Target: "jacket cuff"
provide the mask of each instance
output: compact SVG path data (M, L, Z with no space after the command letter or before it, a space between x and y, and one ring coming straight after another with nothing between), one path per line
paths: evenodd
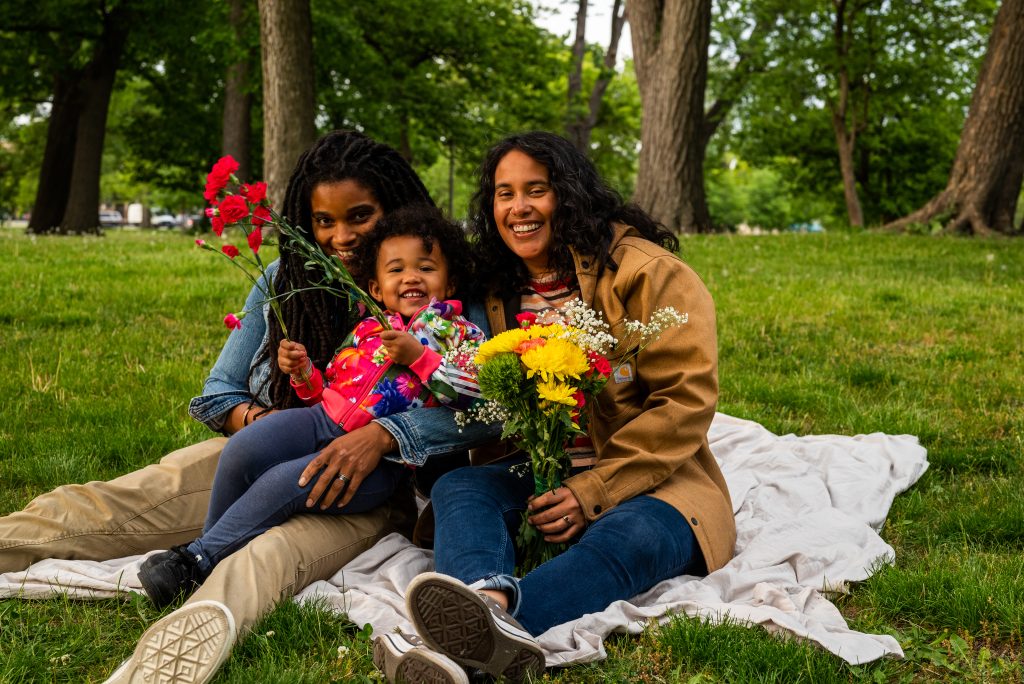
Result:
M612 508L615 504L611 498L601 477L593 470L587 470L564 480L563 485L570 489L581 505L585 518L589 521L593 521Z
M293 377L289 379L290 384L298 397L308 404L314 404L320 401L324 390L323 381L323 377L319 369L314 367L307 384L307 382L296 382Z
M443 358L440 354L424 346L423 352L413 363L409 364L409 368L424 382L428 381L433 373L440 365Z

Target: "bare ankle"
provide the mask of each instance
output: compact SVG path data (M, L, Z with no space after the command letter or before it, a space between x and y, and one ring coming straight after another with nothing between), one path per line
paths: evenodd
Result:
M499 604L503 610L508 610L509 600L507 593L501 590L487 589L481 589L479 592L491 598Z

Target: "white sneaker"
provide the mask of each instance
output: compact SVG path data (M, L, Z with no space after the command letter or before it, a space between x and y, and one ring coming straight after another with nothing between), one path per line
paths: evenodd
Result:
M512 682L523 682L529 677L539 678L545 668L545 657L535 639L492 599L470 588L455 578L437 573L429 572L418 575L410 584L406 596L407 607L418 633L430 648L448 656L460 664Z
M389 633L373 638L373 662L384 675L390 684L468 684L469 680L465 670L447 656L429 650L417 636L400 633Z
M236 639L236 630L233 617L229 609L220 602L206 600L187 604L153 624L142 636L132 656L114 672L104 684L161 684L165 683L203 684L211 680L218 669L228 657Z

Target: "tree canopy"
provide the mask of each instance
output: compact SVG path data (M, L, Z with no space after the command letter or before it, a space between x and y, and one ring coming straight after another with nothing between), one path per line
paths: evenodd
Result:
M999 0L922 0L910 3L875 0L716 0L711 3L703 113L688 104L677 145L692 150L684 186L706 185L711 227L728 228L743 222L775 227L816 219L830 226L883 224L909 214L946 186ZM80 120L96 82L87 78L110 34L112 17L128 16L106 109L90 116L102 122L96 195L77 193L84 205L141 202L180 211L199 207L202 173L227 145L224 106L240 92L251 98L237 116L247 117L252 131L231 144L245 144L255 177L262 173L263 85L259 65L260 30L255 0L235 0L236 16L227 3L172 3L167 0L10 0L0 10L0 214L31 212L39 197L68 196L79 148L97 147L97 135ZM357 128L394 146L420 170L439 203L461 215L474 185L473 173L489 144L506 133L535 127L576 136L595 83L607 79L594 125L583 145L602 171L627 198L633 194L642 160L641 129L656 112L663 94L655 87L643 107L633 61L609 71L605 45L585 45L582 52L537 24L534 4L521 0L311 0L316 129ZM45 224L60 222L65 208L47 200ZM247 67L229 88L229 70L241 63ZM644 4L626 4L626 19L634 18ZM570 102L566 95L576 74L579 78Z

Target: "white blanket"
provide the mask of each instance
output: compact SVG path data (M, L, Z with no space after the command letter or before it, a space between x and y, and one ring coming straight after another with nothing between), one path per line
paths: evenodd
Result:
M914 484L927 468L926 453L914 436L875 434L854 436L776 436L756 423L718 413L710 431L710 444L727 480L734 505L738 534L735 558L723 568L702 579L684 576L664 581L642 595L612 604L605 610L553 628L539 637L549 666L595 661L606 657L602 639L613 631L639 633L650 619L665 621L673 613L744 622L810 639L853 665L889 655L903 656L898 642L890 636L864 634L850 630L840 612L822 593L845 591L848 583L866 579L878 564L894 562L894 550L878 536L894 497ZM415 574L432 568L432 554L417 548L398 535L391 535L344 567L330 582L317 582L298 594L297 601L315 599L346 613L356 624L371 624L375 630L412 629L404 608L404 590ZM0 575L0 597L17 596L41 598L64 592L76 597L107 597L139 589L136 573L141 556L102 562L45 560L23 572Z

